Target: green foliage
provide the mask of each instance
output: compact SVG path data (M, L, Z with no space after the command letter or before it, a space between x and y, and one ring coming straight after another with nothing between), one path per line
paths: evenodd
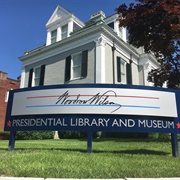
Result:
M59 131L58 134L60 139L76 139L83 138L87 138L87 132L81 131L82 132L78 131ZM93 132L92 136L94 137L92 138L99 138L101 136L101 132L99 131L97 132Z
M106 137L115 138L148 138L148 133L134 133L120 132L107 132L106 135Z
M169 88L179 88L180 80L180 70L179 66L180 60L180 15L180 0L137 0L137 3L131 3L128 7L124 4L121 5L116 9L119 14L119 18L120 26L127 27L129 33L128 40L129 43L138 48L143 46L146 53L152 52L156 57L159 64L159 68L150 71L148 77L148 81L153 82L155 86L162 86L166 82Z
M148 138L154 140L158 139L159 135L159 133L149 133L148 136Z
M171 139L171 135L167 133L160 133L158 139L161 140L170 140Z
M164 141L169 140L171 139L171 135L168 133L149 133L148 138L154 140L166 140Z
M10 135L10 132L4 131L0 131L0 140L8 140Z
M16 139L19 140L36 140L49 139L53 139L54 135L54 132L52 131L20 131L16 132Z
M76 139L80 138L80 132L78 131L58 131L59 138L62 139Z
M115 138L135 138L139 139L139 138L143 139L143 138L147 139L156 140L169 140L171 139L171 135L168 133L128 133L124 132L126 133L122 132L107 132L106 135L106 137Z
M100 138L102 134L102 132L100 131L96 131L98 132L93 132L93 138Z
M92 135L93 138L100 138L102 134L102 132L100 131L95 131L97 132L93 132ZM83 131L84 132L80 132L80 138L87 138L87 132Z

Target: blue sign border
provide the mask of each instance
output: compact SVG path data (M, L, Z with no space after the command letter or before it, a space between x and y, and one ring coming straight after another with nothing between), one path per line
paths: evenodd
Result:
M31 115L15 116L11 116L12 105L14 93L28 91L43 90L63 88L109 88L109 89L114 88L120 88L139 89L159 91L170 92L174 92L176 95L177 109L178 113L178 117L180 117L180 91L178 90L164 88L152 87L148 86L130 85L105 84L64 84L66 85L61 85L41 86L28 88L18 89L9 92L9 98L6 115L4 130L7 131L11 131L11 142L15 131L38 130L60 130L85 131L89 132L98 131L104 131L109 132L107 131L120 132L150 132L171 133L172 141L172 146L173 156L178 157L178 145L177 134L180 133L180 122L179 118L156 117L150 116L143 116L121 115L103 115L95 114L97 115L83 114L69 115L65 114L47 115ZM40 121L44 122L47 118L51 118L54 123L53 127L47 124L49 123L44 124L40 123ZM82 121L86 119L86 124L77 125L75 122L79 122L75 119L80 119ZM31 126L24 126L25 124L28 125L29 119L33 119L36 124L35 126L31 124ZM101 120L101 124L97 126L96 119L108 119L108 122ZM67 123L73 121L71 125Z

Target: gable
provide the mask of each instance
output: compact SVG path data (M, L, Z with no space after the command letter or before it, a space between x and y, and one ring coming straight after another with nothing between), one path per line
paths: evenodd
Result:
M71 13L62 7L63 6L58 5L53 13L48 21L46 25L47 26L58 20L59 20L68 15L71 14Z

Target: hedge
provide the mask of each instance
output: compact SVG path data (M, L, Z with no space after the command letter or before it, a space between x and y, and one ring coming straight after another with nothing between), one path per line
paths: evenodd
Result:
M16 139L19 140L36 140L49 139L53 139L54 137L54 131L19 131L17 132L16 133Z
M0 140L8 140L10 135L10 132L6 131L0 131Z

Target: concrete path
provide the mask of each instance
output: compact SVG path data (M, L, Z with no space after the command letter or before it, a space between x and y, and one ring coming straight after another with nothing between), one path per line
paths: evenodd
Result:
M43 178L39 178L23 177L0 177L0 180L180 180L180 177L178 178L179 177L175 178L129 178L121 179L123 178L117 179L77 179L69 178L71 179L61 178L45 178L47 179Z

